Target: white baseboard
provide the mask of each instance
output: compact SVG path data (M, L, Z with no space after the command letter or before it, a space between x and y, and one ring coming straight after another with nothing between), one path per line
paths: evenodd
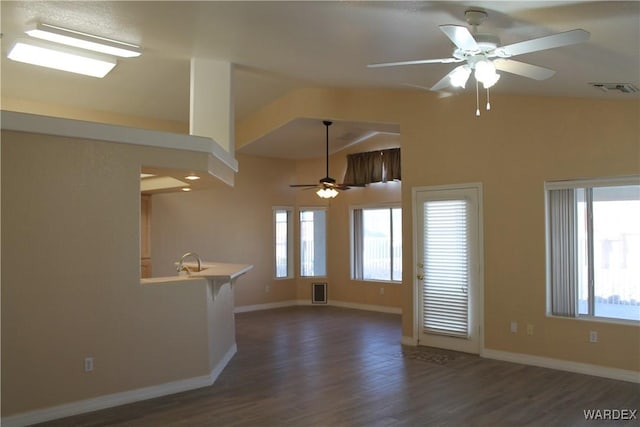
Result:
M221 360L214 366L209 375L209 383L206 385L212 385L217 379L224 369L234 356L237 352L237 344L234 339L233 344L227 351ZM171 394L170 392L166 394Z
M240 306L234 308L234 313L240 313L263 310L273 309L294 306L309 306L313 305L322 306L330 306L355 309L369 311L397 314L401 314L402 312L401 308L353 303L341 301L333 301L329 300L327 304L314 304L309 300L290 300L279 302L254 305Z
M363 304L355 303L340 301L329 301L328 305L337 307L354 309L361 310L378 312L394 314L402 314L402 309L397 307L393 307L374 305Z
M417 346L418 343L416 338L408 336L402 336L401 339L401 345L412 346Z
M488 349L483 349L481 357L516 363L541 367L571 372L602 377L629 382L640 383L640 372L607 367L577 362L518 353L514 353Z
M240 313L265 310L287 307L299 305L297 300L289 300L285 301L270 303L252 305L238 306L234 308L234 313Z
M4 427L21 427L57 419L140 401L209 386L215 381L237 351L237 346L235 342L225 354L220 362L213 368L209 374L152 386L102 396L15 415L1 418L0 424Z

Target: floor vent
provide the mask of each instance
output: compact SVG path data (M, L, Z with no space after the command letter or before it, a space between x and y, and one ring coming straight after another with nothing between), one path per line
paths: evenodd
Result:
M311 295L312 299L312 304L327 304L327 285L326 281L321 283L312 283Z
M588 83L592 86L603 91L603 92L618 91L622 93L635 93L640 90L634 85L630 83L597 83L591 82L593 83Z

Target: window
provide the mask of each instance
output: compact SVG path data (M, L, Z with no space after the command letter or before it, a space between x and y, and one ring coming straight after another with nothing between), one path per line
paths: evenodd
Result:
M640 181L636 178L579 182L547 183L548 250L550 305L550 314L572 317L585 316L640 321L640 200Z
M402 281L402 239L401 208L395 207L387 208L368 208L364 209L358 208L352 210L353 225L352 278L360 280Z
M326 276L326 213L325 209L318 208L316 209L302 209L300 212L300 275L304 277L321 277Z
M395 180L401 180L401 155L400 148L387 149L369 152L356 153L347 155L347 167L343 181L345 184L358 185L365 185L377 182L385 182Z
M274 230L275 252L275 278L289 278L293 277L293 266L292 262L293 256L293 233L292 208L274 208Z

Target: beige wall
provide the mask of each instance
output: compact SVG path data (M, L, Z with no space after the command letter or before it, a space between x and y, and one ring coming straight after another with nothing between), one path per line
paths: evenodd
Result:
M640 338L639 327L545 317L544 180L640 174L640 103L634 101L495 96L492 112L474 117L474 97L462 96L439 99L427 92L308 89L294 92L237 124L237 148L296 117L393 123L400 124L403 165L402 199L403 215L403 285L388 285L384 300L377 284L353 283L348 278L348 204L398 200L391 186L350 191L332 202L329 216L330 282L342 285L331 289L329 298L374 305L402 306L404 336L413 334L413 257L411 188L420 186L482 181L484 193L485 348L640 371ZM207 162L192 153L42 136L2 131L2 410L5 415L207 373L206 351L182 352L180 361L172 357L176 349L206 347L206 331L194 319L208 308L200 304L204 288L147 288L139 286L138 175L140 165L205 171ZM236 305L250 305L308 297L307 284L302 281L272 282L271 206L318 204L286 186L301 179L318 179L309 165L239 156L240 168L235 188L224 187L190 193L154 196L154 211L164 212L163 227L171 231L154 236L154 268L165 268L187 249L201 252L204 258L253 263L257 268L239 280L235 288ZM535 324L534 336L507 333L510 320ZM82 373L82 359L89 355L95 357L96 369L91 375ZM239 227L217 227L217 215L233 219ZM587 331L598 329L600 343L587 344ZM189 313L177 316L176 306L188 307ZM270 294L263 291L265 283L272 283ZM148 332L158 325L163 335ZM339 169L340 155L333 164ZM144 312L131 309L143 305Z
M638 326L545 317L545 252L544 181L571 178L614 176L640 173L640 103L636 101L616 101L535 97L495 96L492 103L493 110L475 118L475 97L459 96L440 99L427 92L305 89L280 99L238 124L236 147L241 147L267 131L299 116L345 120L375 121L400 124L403 168L402 194L403 218L403 336L412 337L414 328L413 307L413 256L411 191L413 187L482 181L484 194L484 338L485 348L599 365L622 369L640 371L640 335ZM535 324L534 336L508 333L510 320ZM588 344L588 330L599 330L600 343Z
M372 305L400 309L402 301L401 284L357 281L350 280L350 247L349 210L351 206L381 203L400 203L401 183L378 184L365 188L353 189L326 203L316 196L314 191L288 188L291 183L316 183L325 173L325 160L290 161L239 155L240 170L233 188L221 184L209 190L152 195L152 255L154 276L159 277L175 274L173 264L185 252L196 251L204 260L254 264L253 270L239 280L235 290L235 305L239 307L298 300L310 302L311 282L329 281L329 297L332 302ZM294 208L294 271L298 272L298 249L297 210L301 207L328 206L327 264L328 278L274 280L274 243L272 210L273 206L288 206ZM340 182L346 170L346 155L353 152L374 150L399 146L399 136L381 134L361 144L333 155L330 163L332 175ZM318 142L322 144L322 134L318 134ZM382 286L385 294L379 293Z
M297 278L297 299L309 302L311 293L311 283L327 281L328 298L331 303L344 303L373 306L384 309L399 310L402 306L402 285L396 283L352 280L350 267L351 259L351 242L350 209L355 206L370 206L394 204L401 205L401 182L375 183L365 188L354 188L342 192L334 199L323 201L316 195L314 190L296 190L296 203L298 207L308 207L323 206L327 208L327 279ZM400 146L400 135L379 134L369 139L332 155L330 159L330 176L342 183L346 168L346 156L351 153L378 150ZM297 170L296 183L314 183L325 175L325 159L315 160L297 161ZM322 144L322 133L318 138L318 143ZM296 239L300 235L296 229Z
M273 206L295 206L295 192L287 186L294 181L295 168L293 163L285 160L278 160L238 155L240 172L236 176L235 187L229 187L222 183L209 190L201 190L184 193L157 194L152 196L151 241L152 249L153 275L158 277L176 274L174 264L186 252L193 251L199 254L203 260L255 265L250 272L238 279L234 290L236 306L243 306L295 300L295 280L274 280L273 212Z
M212 335L223 336L224 332L211 330L206 321L208 314L207 284L205 280L171 284L141 285L139 266L139 174L141 159L159 166L174 166L206 171L207 157L200 154L15 132L2 130L2 192L2 417L118 392L209 374L212 368L207 346ZM94 357L95 371L83 373L83 359Z

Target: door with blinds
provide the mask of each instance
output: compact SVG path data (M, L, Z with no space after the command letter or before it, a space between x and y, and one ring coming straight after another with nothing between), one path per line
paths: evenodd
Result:
M414 238L417 243L415 262L415 296L417 302L418 344L478 354L481 346L482 296L482 273L481 194L481 184L470 184L466 186L427 187L414 189L413 199L416 222Z

